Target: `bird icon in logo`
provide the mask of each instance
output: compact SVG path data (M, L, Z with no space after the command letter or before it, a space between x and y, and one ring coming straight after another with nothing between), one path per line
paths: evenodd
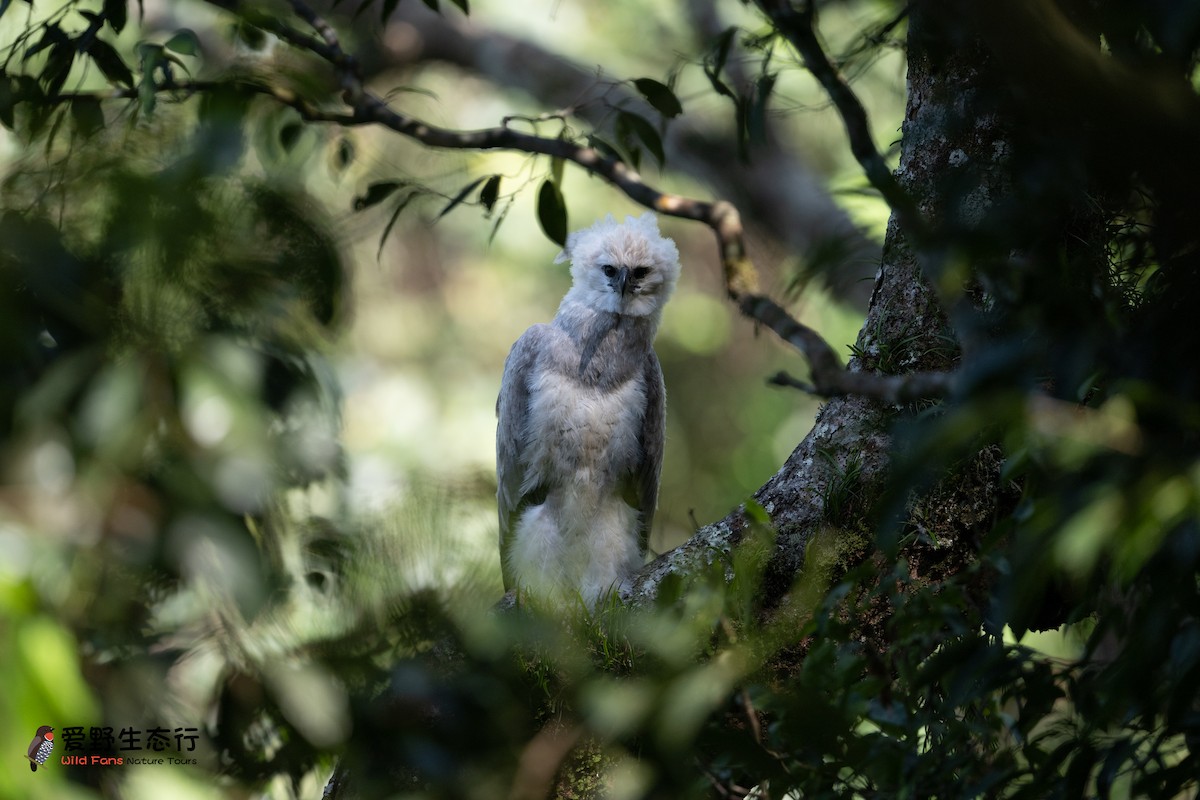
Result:
M53 727L42 725L37 731L27 750L26 756L30 763L30 770L36 772L39 764L44 764L49 757L54 747Z

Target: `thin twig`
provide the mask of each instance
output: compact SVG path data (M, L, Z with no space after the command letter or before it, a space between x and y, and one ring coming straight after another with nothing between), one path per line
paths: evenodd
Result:
M743 688L740 693L739 699L750 726L752 734L757 744L765 747L764 742L761 724L758 715L747 690Z
M767 379L767 383L771 385L796 389L809 394L818 395L816 387L810 383L801 380L794 377L785 371L781 370Z
M742 299L742 312L761 322L806 356L809 362L812 383L811 387L781 372L773 377L772 383L799 388L821 396L860 395L872 397L890 405L944 397L952 391L957 372L918 372L899 375L881 375L876 373L854 372L845 369L828 343L810 328L797 321L769 298L753 296Z
M872 186L878 191L896 214L900 225L915 243L929 239L928 226L913 200L895 178L873 140L867 115L861 102L824 51L814 27L815 5L809 0L802 0L798 7L788 0L756 0L758 6L800 55L806 66L827 93L842 118L852 152Z

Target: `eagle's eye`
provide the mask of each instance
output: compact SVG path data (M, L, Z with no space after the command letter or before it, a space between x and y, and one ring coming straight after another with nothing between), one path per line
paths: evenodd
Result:
M616 277L617 271L615 267L611 265L606 265L602 268L605 276L609 278Z
M637 280L643 279L648 275L650 271L649 267L641 266L643 267L638 267L633 270L633 277Z

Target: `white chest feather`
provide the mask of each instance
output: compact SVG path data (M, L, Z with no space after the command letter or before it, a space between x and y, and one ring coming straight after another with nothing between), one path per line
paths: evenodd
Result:
M620 493L620 480L636 467L640 454L639 437L644 418L646 397L643 379L639 376L607 391L588 386L548 370L531 388L529 421L524 455L525 491L540 487L546 491L545 502L528 507L516 524L508 563L522 584L541 593L579 593L589 604L631 576L642 564L638 537L638 512L624 502Z
M602 494L609 491L624 472L633 468L639 455L639 436L645 411L645 390L641 375L607 391L582 384L566 376L546 370L531 389L526 456L526 487L578 485L580 489L592 488Z

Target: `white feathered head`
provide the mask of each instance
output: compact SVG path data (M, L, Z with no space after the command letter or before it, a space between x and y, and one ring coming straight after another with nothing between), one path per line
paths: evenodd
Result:
M621 224L610 214L588 228L569 234L565 249L555 258L555 264L570 260L573 285L571 293L579 300L598 310L637 316L648 315L660 311L674 289L680 273L679 254L673 241L661 235L655 214L648 212L638 217L628 216Z

